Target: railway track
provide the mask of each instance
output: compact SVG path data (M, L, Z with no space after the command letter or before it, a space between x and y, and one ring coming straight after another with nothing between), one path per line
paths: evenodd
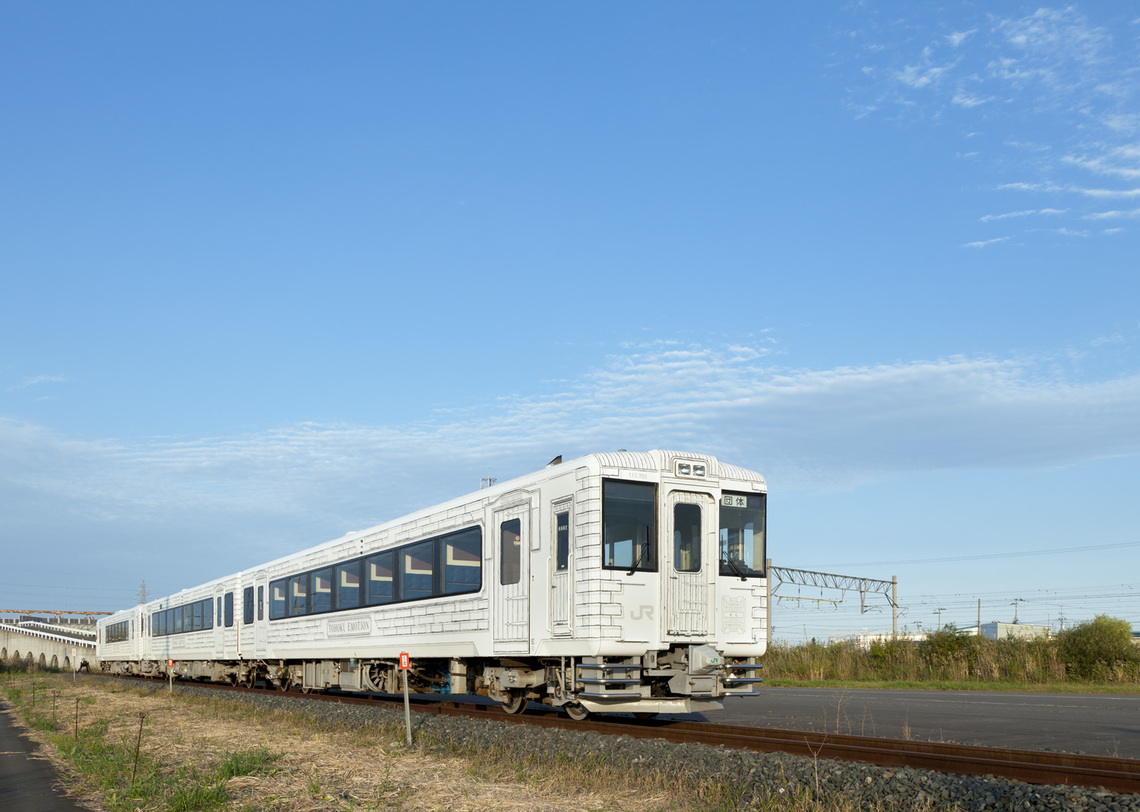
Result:
M412 699L415 712L460 716L640 738L661 739L676 743L696 743L765 752L779 752L812 758L863 762L882 767L905 767L966 775L988 775L1033 784L1102 787L1113 792L1140 794L1140 760L1027 750L960 745L691 722L644 720L614 716L593 716L584 721L573 721L561 713L545 710L515 715L505 714L498 705L437 699ZM404 701L372 696L290 692L286 694L274 689L191 683L219 690L266 694L402 710Z

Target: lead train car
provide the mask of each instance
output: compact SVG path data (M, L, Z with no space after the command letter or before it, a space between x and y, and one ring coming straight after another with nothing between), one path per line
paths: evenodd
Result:
M116 614L99 621L98 658L105 673L165 675L169 660L177 677L251 684L263 680L282 689L399 692L399 653L409 653L412 691L485 695L520 713L530 700L565 708L573 718L604 711L689 712L719 708L725 696L754 694L766 641L765 482L762 476L703 454L658 451L590 454L292 555Z

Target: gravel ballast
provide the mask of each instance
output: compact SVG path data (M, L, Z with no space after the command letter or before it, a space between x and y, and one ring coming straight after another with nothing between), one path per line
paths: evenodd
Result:
M629 770L663 774L695 783L716 782L739 793L739 808L748 808L761 799L787 793L793 796L843 797L859 809L933 809L955 807L972 812L983 810L1134 810L1140 812L1140 795L1125 795L1094 788L1034 785L987 776L962 776L908 768L884 768L863 763L812 759L793 755L761 753L695 744L675 744L659 740L641 739L434 714L413 714L413 735L430 750L459 754L493 751L504 758L516 753L521 761L560 758ZM379 724L404 725L403 712L391 709L270 695L221 692L202 687L182 685L176 690L251 704L258 707L302 713L332 724L358 728Z

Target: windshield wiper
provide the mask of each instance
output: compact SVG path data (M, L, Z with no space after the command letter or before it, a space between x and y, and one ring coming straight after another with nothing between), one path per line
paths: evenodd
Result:
M645 545L638 549L638 553L630 569L626 575L631 577L641 564L644 552L649 544L649 539L650 527L646 525L646 538Z
M735 574L739 576L742 581L747 581L747 576L746 572L741 566L736 559L727 556L721 560L729 565Z

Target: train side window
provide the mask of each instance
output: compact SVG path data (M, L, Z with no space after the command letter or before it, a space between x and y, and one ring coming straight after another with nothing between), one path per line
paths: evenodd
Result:
M444 537L438 540L441 548L439 559L442 563L442 594L454 594L478 591L481 587L481 531L478 527Z
M367 604L373 605L390 603L395 600L394 553L390 551L370 556L365 560L365 569L367 576Z
M400 600L409 600L432 597L434 590L434 542L428 541L403 547L400 551Z
M339 610L356 608L361 605L360 573L361 559L350 561L336 565L334 577L335 591L335 608Z
M195 602L192 606L192 622L191 629L195 631L201 630L203 627L203 606L201 602Z
M227 629L234 625L234 592L226 592L224 598L224 624Z
M500 527L500 585L506 585L519 584L521 577L521 520L516 518L502 523Z
M202 628L207 630L214 628L213 613L213 602L211 599L202 600L202 617L203 623Z
M217 623L219 626L222 624L223 616L223 608L222 597L218 597L216 601L217 605Z
M270 620L280 619L286 617L286 580L282 579L270 583Z
M742 494L725 492L720 501L719 551L721 576L763 577L765 573L765 543L766 499L764 494Z
M607 480L603 486L603 566L608 569L622 569L632 571L657 571L656 537L656 490L654 485L649 484Z
M701 570L701 542L702 538L701 525L702 519L700 506L696 504L677 503L674 507L674 549L673 553L674 567L678 572L697 572Z
M287 612L289 617L296 617L306 615L308 611L309 573L300 574L288 578L288 601Z
M327 567L311 573L311 592L308 613L321 613L331 611L333 607L332 567Z
M264 619L264 586L260 585L257 588L257 618L259 621Z
M569 520L570 516L569 512L557 513L555 520L556 528L556 571L564 571L568 569L570 543Z
M254 589L251 585L243 590L243 623L247 625L254 622Z

